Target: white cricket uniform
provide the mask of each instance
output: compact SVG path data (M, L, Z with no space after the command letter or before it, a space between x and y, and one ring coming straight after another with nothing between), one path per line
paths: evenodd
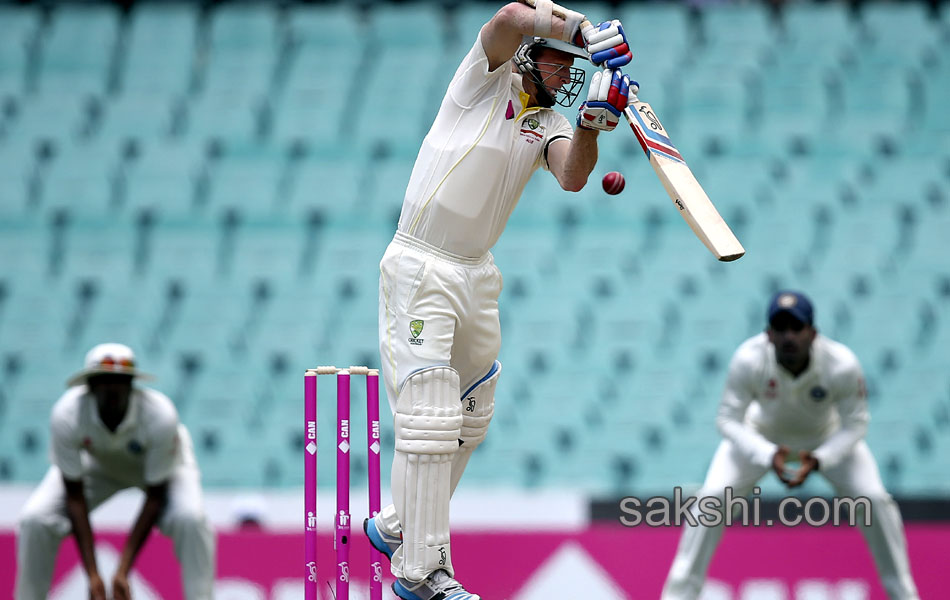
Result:
M54 406L51 417L51 468L25 505L18 524L18 570L16 600L45 599L50 586L57 552L62 541L72 530L66 511L66 493L63 479L82 480L90 513L119 490L134 487L142 488L168 481L168 503L158 522L159 529L173 540L176 554L181 564L185 594L189 600L212 599L214 580L214 536L204 511L199 471L188 431L179 421L175 406L164 394L148 388L134 387L126 416L113 433L100 420L95 399L84 384L68 389ZM112 574L101 573L103 580L109 583Z
M773 346L764 332L745 341L733 355L716 423L724 438L714 455L699 497L714 496L723 499L725 487L732 487L735 497L748 495L759 480L770 471L772 458L779 445L787 445L795 457L800 450L810 451L818 458L820 471L833 487L837 496L870 498L872 506L872 526L862 529L889 597L902 600L919 598L911 576L902 521L898 507L884 487L875 461L864 439L869 419L862 369L855 355L846 346L818 334L812 344L809 366L796 378L778 364ZM662 595L663 600L694 599L699 596L709 564L724 528L686 525Z
M487 58L479 37L455 73L431 129L423 141L408 184L396 235L381 261L379 325L382 366L390 403L394 409L397 389L411 372L434 365L450 365L458 371L463 392L490 371L501 343L497 301L503 281L489 250L498 240L530 177L540 167L547 170L546 149L556 139L573 139L573 130L565 117L551 109L525 106L528 98L521 85L521 75L513 73L510 60L490 72ZM409 329L411 321L421 321L421 331Z
M457 371L462 398L491 373L501 345L498 300L503 280L490 252L500 236L530 177L539 167L549 171L546 154L549 144L558 139L572 140L573 130L566 118L550 108L527 107L528 98L509 60L492 71L479 36L453 77L431 129L423 141L407 187L397 231L380 262L379 334L382 370L390 405L395 415L400 388L411 374L435 366L448 366ZM414 580L431 569L425 556L435 548L446 554L439 564L452 574L448 526L448 499L468 460L460 452L452 459L451 474L440 468L423 477L414 465L401 480L404 464L416 465L417 457L405 459L398 451L393 468L393 499L403 504L407 520L401 523L393 505L385 507L381 514L382 528L392 535L404 531L404 545L392 556L392 574ZM421 415L443 410L434 406L416 407ZM417 485L422 492L404 498L404 489ZM403 559L406 545L415 548Z

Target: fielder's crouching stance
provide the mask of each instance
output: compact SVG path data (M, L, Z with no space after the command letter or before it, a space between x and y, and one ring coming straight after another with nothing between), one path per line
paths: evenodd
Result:
M859 521L887 595L894 600L920 600L910 570L901 515L896 503L884 488L876 462L864 438L869 420L862 370L856 355L844 345L819 334L814 326L814 311L810 300L800 292L786 291L777 293L769 304L767 330L747 340L734 353L716 422L724 438L714 455L699 497L717 497L721 505L726 487L733 488L735 497L747 496L759 480L771 470L790 488L800 486L811 473L822 473L840 497L870 499L870 527ZM662 600L693 600L700 597L709 564L723 533L723 522L715 526L685 526L662 595ZM789 474L787 463L800 460L799 468ZM699 512L695 503L692 512L695 519Z
M132 591L131 574L136 558L154 527L172 539L181 567L184 596L187 600L210 600L214 595L215 565L215 537L205 511L199 471L190 435L169 398L155 390L132 382L150 377L137 369L134 352L127 346L115 343L97 344L86 355L84 368L69 379L68 388L51 410L51 467L24 507L18 523L16 600L41 600L49 595L57 554L64 538L73 534L88 581L89 600L129 600ZM129 488L141 488L146 494L138 515L130 530L110 585L97 560L90 513L119 491Z
M614 129L628 102L629 79L619 71L631 58L622 26L616 20L580 31L585 16L568 10L566 19L556 16L551 0L539 0L537 10L515 2L502 7L483 28L452 79L435 120L424 141L411 174L395 236L381 260L379 321L381 368L394 417L395 451L392 473L393 504L363 525L371 543L391 559L395 594L406 600L480 600L456 581L450 542L449 501L475 448L484 440L494 409L494 390L501 370L498 301L503 282L490 251L499 238L528 180L539 167L551 172L566 191L582 190L597 161L597 133ZM576 56L606 67L593 77L589 93L577 116L577 130L552 105L570 106L584 84L584 71L571 67Z

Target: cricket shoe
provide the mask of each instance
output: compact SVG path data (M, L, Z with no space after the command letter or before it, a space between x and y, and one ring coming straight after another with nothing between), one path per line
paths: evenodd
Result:
M481 600L480 596L466 591L461 584L454 579L445 571L440 569L431 573L422 583L412 582L402 578L397 578L392 587L395 594L403 600Z
M367 537L374 548L384 554L387 558L391 560L394 553L398 547L402 544L402 540L401 536L391 536L378 529L375 518L368 518L364 520L363 527Z

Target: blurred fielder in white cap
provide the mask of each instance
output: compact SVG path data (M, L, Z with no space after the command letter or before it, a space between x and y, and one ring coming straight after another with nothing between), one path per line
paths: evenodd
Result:
M108 343L95 346L86 355L84 368L67 380L68 389L53 406L51 417L51 467L26 504L18 522L16 600L38 600L47 598L59 545L68 534L74 534L88 579L90 600L130 599L129 575L137 555L155 524L174 541L175 552L182 566L185 595L189 600L213 598L215 551L214 536L204 512L199 470L194 457L191 439L172 402L163 393L133 384L133 380L151 378L137 369L134 351L122 344ZM98 570L89 513L119 491L133 487L141 488L146 494L142 508L129 534L118 567L108 587Z

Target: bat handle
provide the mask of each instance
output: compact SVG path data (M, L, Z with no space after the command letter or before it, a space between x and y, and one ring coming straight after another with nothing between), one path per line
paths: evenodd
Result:
M563 19L566 17L565 9L556 3L553 6L552 14ZM580 24L580 31L583 31L593 26L589 20L585 18ZM532 8L536 8L536 0L519 0L524 4Z

